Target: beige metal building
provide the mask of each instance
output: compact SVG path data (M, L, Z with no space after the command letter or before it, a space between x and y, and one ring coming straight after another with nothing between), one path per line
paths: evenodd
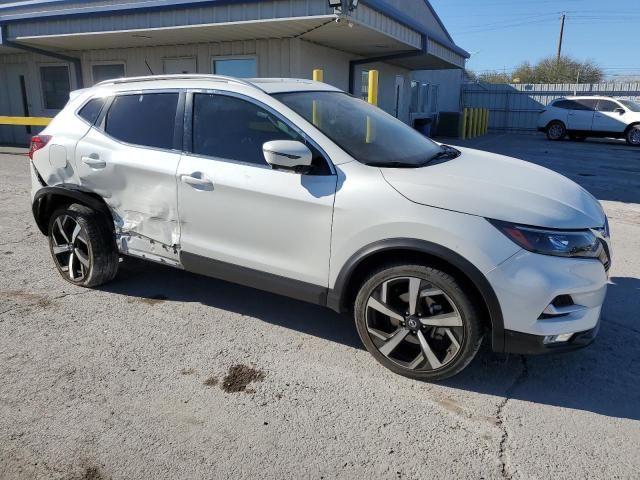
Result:
M66 102L70 90L88 86L106 78L166 73L214 73L248 77L311 77L314 68L323 69L325 81L357 95L366 95L366 72L373 68L380 70L380 106L405 121L436 116L442 108L459 110L461 73L469 54L457 46L427 0L344 0L342 9L334 9L327 0L143 0L28 0L0 3L0 115L31 116L53 116ZM0 143L27 143L35 127L0 126Z

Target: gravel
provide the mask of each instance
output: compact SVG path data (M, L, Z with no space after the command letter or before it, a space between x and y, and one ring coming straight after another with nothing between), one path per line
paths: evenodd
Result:
M0 157L0 479L304 478L636 478L640 469L640 222L640 151L616 142L551 143L538 136L491 136L469 141L466 145L513 155L553 168L577 181L601 199L611 219L615 258L600 337L594 345L578 352L544 357L502 356L484 349L468 370L443 384L422 383L396 376L377 364L361 346L352 322L325 309L243 287L129 259L123 261L118 279L101 289L88 290L68 285L56 272L43 237L30 216L28 160L17 151Z

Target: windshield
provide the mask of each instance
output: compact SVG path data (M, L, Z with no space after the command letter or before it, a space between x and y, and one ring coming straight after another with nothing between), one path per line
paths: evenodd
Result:
M640 103L635 102L626 100L619 100L619 102L623 104L625 107L634 112L640 112Z
M424 165L441 153L442 149L439 145L380 109L342 92L293 92L273 95L279 100L313 124L328 137L355 159L368 165L377 166L397 166L416 167Z

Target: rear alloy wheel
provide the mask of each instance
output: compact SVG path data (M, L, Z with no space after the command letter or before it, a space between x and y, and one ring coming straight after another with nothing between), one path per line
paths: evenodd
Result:
M559 121L553 121L548 125L546 133L548 139L553 141L557 141L561 140L565 138L567 133L565 125Z
M466 367L476 355L482 340L479 316L474 303L452 276L437 269L418 265L390 265L376 272L365 282L356 299L355 318L359 335L367 349L379 362L396 373L416 379L435 381L451 377Z
M65 280L73 284L86 287L96 287L113 279L117 273L119 261L119 255L112 230L103 214L83 205L74 204L66 208L58 210L51 217L49 227L49 242L51 254L58 270Z
M626 135L626 140L629 145L636 146L640 146L640 125L635 125L628 128Z

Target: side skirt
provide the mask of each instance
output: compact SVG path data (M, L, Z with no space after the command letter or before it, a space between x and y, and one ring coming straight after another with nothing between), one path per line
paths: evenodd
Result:
M310 303L326 306L328 288L324 287L244 267L204 257L186 252L181 252L180 260L184 269L190 272L207 276L285 296Z

